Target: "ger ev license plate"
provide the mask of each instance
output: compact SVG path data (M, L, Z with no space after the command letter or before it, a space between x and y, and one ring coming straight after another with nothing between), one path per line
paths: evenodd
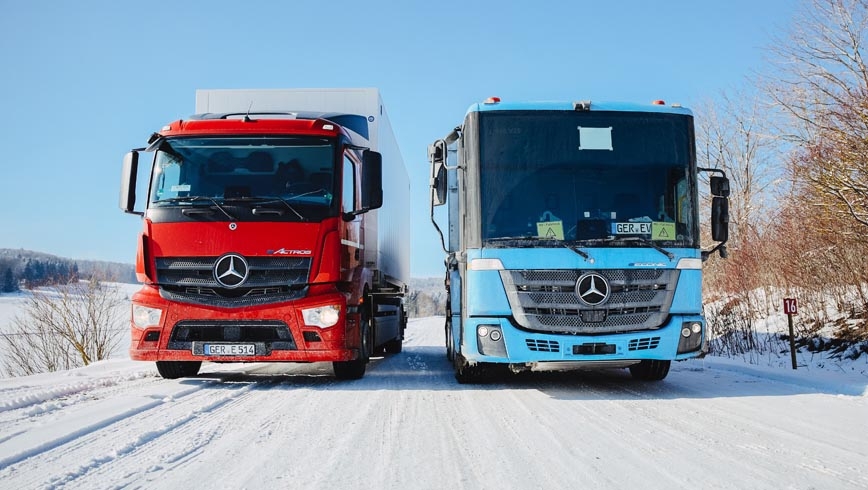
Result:
M221 356L251 356L255 355L255 344L204 344L203 349L204 355Z

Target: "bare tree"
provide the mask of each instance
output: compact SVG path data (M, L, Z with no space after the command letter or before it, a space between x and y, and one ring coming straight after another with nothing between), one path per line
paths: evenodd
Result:
M767 82L768 93L787 117L781 134L800 148L792 160L791 172L800 192L810 197L818 212L827 216L846 217L864 228L858 233L863 235L868 223L868 68L863 57L868 26L868 0L812 0L796 22L788 40L777 43L773 49L773 63L778 69Z
M775 206L771 190L784 172L777 149L777 143L767 127L767 119L759 101L740 93L730 94L724 93L716 103L707 103L698 108L699 116L697 132L698 159L700 166L724 170L730 178L731 191L729 211L730 215L730 240L733 246L738 247L742 240L752 240L767 225L770 210ZM708 205L701 209L709 209Z
M7 354L3 361L6 374L13 376L68 369L83 366L98 360L106 359L117 345L123 329L126 301L118 290L95 279L88 281L77 281L63 287L34 291L24 307L24 315L13 318L11 331L1 337Z

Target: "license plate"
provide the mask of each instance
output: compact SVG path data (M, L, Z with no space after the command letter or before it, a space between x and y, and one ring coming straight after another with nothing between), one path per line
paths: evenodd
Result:
M255 355L255 344L204 344L203 349L204 355L221 356L251 356Z

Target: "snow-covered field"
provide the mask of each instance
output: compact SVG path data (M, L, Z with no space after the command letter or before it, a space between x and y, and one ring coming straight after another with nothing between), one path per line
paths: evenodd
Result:
M0 380L0 489L59 488L328 488L667 488L777 488L868 489L868 378L851 370L781 369L715 358L677 363L665 382L647 384L633 381L624 370L601 372L533 373L473 386L456 384L442 347L442 317L411 320L403 353L373 360L363 380L337 382L328 364L205 364L199 377L172 381L159 378L152 364L117 358L72 371Z

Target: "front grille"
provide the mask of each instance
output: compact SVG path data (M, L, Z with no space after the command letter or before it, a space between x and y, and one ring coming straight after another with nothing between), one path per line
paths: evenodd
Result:
M298 299L305 295L311 263L311 258L267 257L246 257L249 269L249 275L243 286L232 289L223 287L214 277L214 265L219 257L183 257L177 258L165 257L156 259L157 278L162 296L168 300L180 302L230 308L261 305Z
M509 270L500 272L516 322L525 329L550 333L586 334L623 332L656 329L664 324L668 316L679 274L679 270L657 269L643 269L605 270ZM611 292L607 301L596 307L591 307L581 301L575 291L577 279L587 272L595 272L605 277L609 284Z
M210 321L180 321L173 327L168 345L168 349L179 350L190 350L195 343L206 342L256 343L265 345L267 351L276 350L292 350L296 349L294 340L287 324L281 321L263 320L244 320Z

